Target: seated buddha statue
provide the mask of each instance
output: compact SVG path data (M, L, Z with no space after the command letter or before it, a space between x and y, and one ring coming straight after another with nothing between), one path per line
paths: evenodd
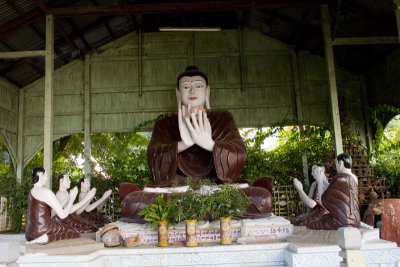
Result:
M334 177L325 191L322 195L321 199L321 203L328 213L312 220L307 223L307 228L318 230L336 230L341 227L351 227L360 228L361 226L358 191L358 178L351 172L352 164L352 160L351 156L345 153L340 153L335 160L335 163L338 174Z
M194 180L209 179L216 183L236 183L247 157L246 148L231 113L227 111L210 111L210 87L207 76L195 66L189 66L183 73L178 76L176 94L178 106L178 112L155 123L151 139L147 151L147 159L155 185L161 187L168 187L174 184L182 185L182 181L189 177ZM160 193L143 190L132 184L124 183L120 187L121 208L122 214L121 221L130 222L144 222L143 217L138 215L141 210L154 201L155 196ZM272 209L272 177L263 177L252 183L246 180L247 186L242 186L245 193L252 198L252 203L249 207L244 217L249 218L260 218L270 216Z

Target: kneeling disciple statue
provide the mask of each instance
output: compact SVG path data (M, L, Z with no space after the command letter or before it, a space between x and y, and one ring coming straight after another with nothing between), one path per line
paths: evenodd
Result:
M295 187L299 194L300 198L304 204L308 207L312 209L310 212L300 215L292 219L291 222L293 225L300 226L307 226L308 222L312 220L322 216L328 213L321 203L321 197L324 192L329 184L326 178L325 173L325 166L321 164L317 164L312 166L312 175L316 181L311 184L310 190L308 195L303 191L303 187L300 181L296 177L293 181Z
M322 196L322 205L329 213L321 217L314 219L307 224L307 228L319 230L336 230L341 227L351 227L360 228L360 217L358 191L358 178L351 172L352 164L351 156L345 153L342 153L337 156L335 163L338 174L335 176Z
M163 119L155 123L151 139L147 151L147 159L155 184L161 186L171 186L174 182L180 184L188 177L195 180L208 179L218 183L235 183L244 166L247 156L246 148L231 113L227 111L210 111L210 89L207 76L194 66L189 66L183 73L178 76L176 93L178 105L178 113ZM129 222L144 222L143 217L137 214L148 204L153 202L155 197L159 193L143 191L139 188L125 183L121 185L120 192L122 215L122 221ZM264 176L252 184L248 182L242 187L246 194L251 197L253 204L248 208L245 218L258 218L270 216L272 209L272 179Z
M78 232L83 233L87 233L96 232L98 228L92 223L76 214L69 214L66 218L62 219L57 217L58 220L63 223L71 226L75 228ZM59 189L56 196L63 208L67 205L70 198L70 194L68 191L71 183L68 175L64 174L60 174L57 178L58 186L59 184ZM83 205L86 206L88 205L91 199L87 199Z
M80 237L80 233L75 228L57 221L51 217L52 209L59 218L64 219L70 214L82 207L86 202L93 198L95 194L95 190L91 190L83 201L77 204L73 204L79 190L75 187L71 189L68 202L64 208L51 190L43 187L46 183L48 178L43 167L36 167L31 172L31 178L34 185L32 189L30 190L28 200L28 209L27 220L25 228L25 232L26 240L32 243L44 244L58 240L78 238Z
M77 211L76 214L84 218L95 225L98 229L102 227L106 224L111 223L107 219L97 213L103 208L105 203L110 196L112 192L111 188L105 192L102 197L98 200L92 197L90 201L84 206ZM80 202L86 199L87 194L91 191L91 185L90 180L86 178L79 179L80 190L79 199Z

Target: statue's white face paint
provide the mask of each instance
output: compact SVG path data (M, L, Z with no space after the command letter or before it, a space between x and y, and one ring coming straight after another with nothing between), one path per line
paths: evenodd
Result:
M48 176L47 178L47 174L46 172L42 173L44 172L40 172L36 174L39 176L39 179L37 183L38 184L42 185L42 186L46 184L47 182Z
M195 76L191 77L185 76L180 79L179 84L179 89L181 96L181 100L184 105L191 105L191 107L196 108L204 105L208 96L207 91L209 88L206 83L205 79L200 76Z
M312 168L312 176L313 176L315 180L319 181L320 179L321 181L324 176L324 168L316 165L313 165Z
M90 185L91 187L90 180L88 179L84 179L84 180L81 184L81 191L82 191L86 192L90 190Z
M68 175L64 175L61 181L62 185L66 188L68 189L69 187L70 189L70 185L71 183Z

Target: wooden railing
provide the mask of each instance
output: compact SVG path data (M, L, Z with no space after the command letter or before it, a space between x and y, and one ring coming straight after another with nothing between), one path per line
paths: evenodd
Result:
M7 219L8 215L6 210L7 200L5 196L0 196L0 232L6 231L9 230L10 226L10 220Z

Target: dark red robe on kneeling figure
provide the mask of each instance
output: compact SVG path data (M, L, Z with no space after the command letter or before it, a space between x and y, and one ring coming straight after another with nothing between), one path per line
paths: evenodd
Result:
M300 215L296 217L291 220L291 223L296 226L306 226L309 222L322 216L328 213L328 212L322 205L320 199L319 201L318 192L318 186L317 182L314 182L311 187L315 186L314 187L314 193L312 197L313 200L317 203L310 212L303 214Z
M42 235L47 234L48 238L48 242L52 242L60 240L79 238L80 234L76 229L71 226L58 222L51 217L51 207L46 203L36 199L32 195L29 191L28 202L28 209L27 220L25 228L25 236L27 241L31 241L42 236Z
M360 217L358 193L358 184L352 176L348 174L340 174L335 176L325 192L322 196L322 204L329 213L323 216L311 221L307 224L307 228L319 230L336 230L341 227L353 227L360 228Z
M193 179L210 179L218 183L229 183L236 182L245 163L247 156L246 148L237 128L232 115L227 111L214 111L207 114L210 121L212 132L212 138L215 143L212 153L196 145L178 153L178 143L181 139L178 122L177 113L159 121L155 124L151 140L148 146L147 153L147 158L153 179L156 185L168 185L179 176L182 177L189 177ZM245 190L246 194L252 197L253 203L249 208L245 217L253 218L270 216L272 209L272 182L266 177L257 182L257 187L251 186ZM143 217L136 214L150 202L154 200L156 193L152 193L140 191L136 191L128 194L120 196L122 200L122 221L133 222L143 222Z

